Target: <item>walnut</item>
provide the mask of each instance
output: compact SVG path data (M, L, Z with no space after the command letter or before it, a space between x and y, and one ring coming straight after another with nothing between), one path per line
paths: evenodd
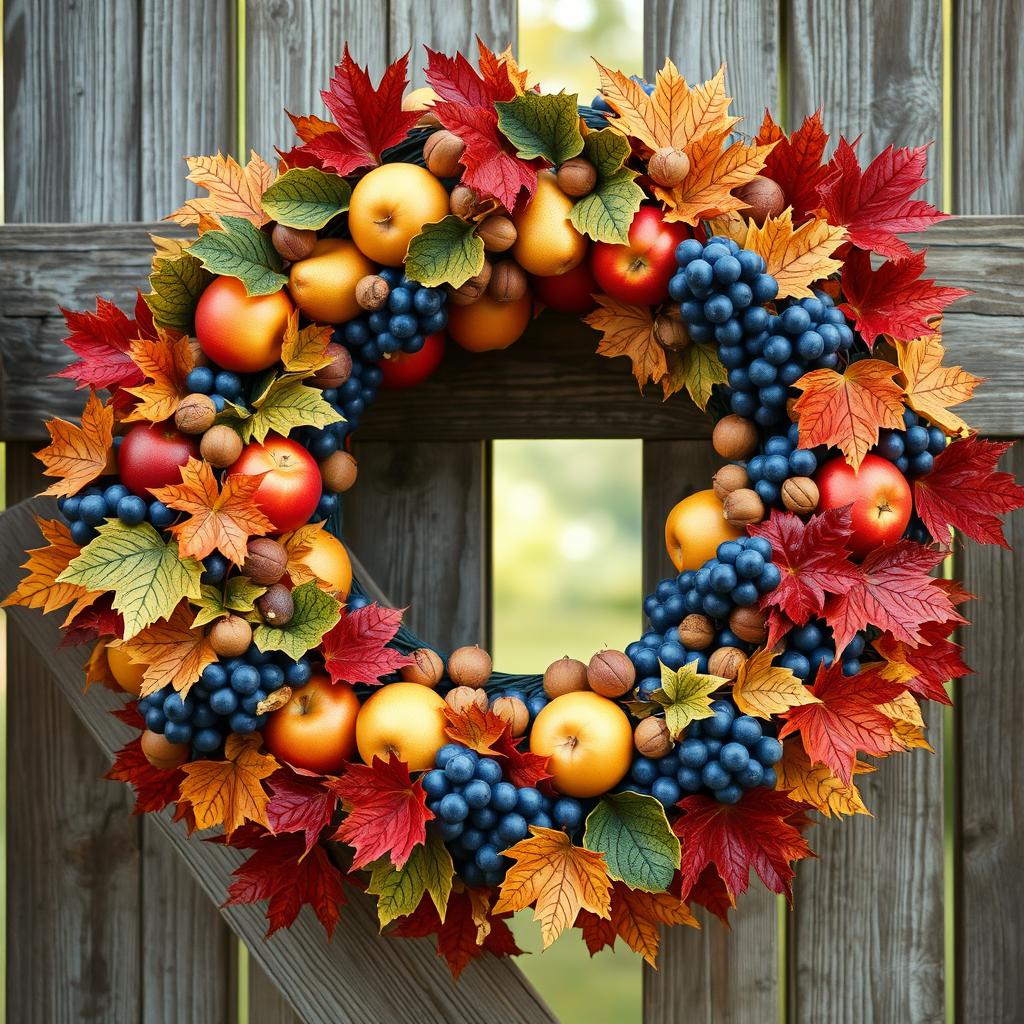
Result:
M544 674L543 683L545 694L552 699L566 693L588 689L587 674L587 666L580 661L566 656L549 665Z
M763 225L766 218L778 216L786 207L785 196L781 187L773 180L763 177L755 177L750 182L735 190L734 195L748 205L740 212L744 213L758 225Z
M452 652L448 660L447 667L449 676L456 685L476 688L483 687L489 679L493 671L492 659L487 652L475 645L461 647Z
M242 572L256 584L268 586L281 580L287 570L288 554L284 546L277 541L267 537L259 537L248 540L246 557L242 566Z
M320 472L325 488L336 493L345 493L356 483L358 467L357 460L349 453L345 451L337 451L319 463Z
M317 241L317 234L315 230L299 229L275 223L271 236L271 240L275 249L282 258L289 262L296 262L305 259L311 255Z
M412 663L401 668L398 673L403 681L415 683L435 688L444 676L444 663L438 654L430 648L421 648L411 652Z
M749 480L746 470L742 465L730 464L721 468L716 472L712 482L713 490L720 501L724 502L727 496L738 489L747 487Z
M192 435L203 433L212 426L216 417L216 408L211 398L207 395L195 393L188 395L182 399L174 415L175 425L184 433Z
M709 657L708 668L709 673L732 681L737 677L739 669L746 660L746 655L738 647L720 647Z
M673 742L664 718L652 716L641 720L637 725L634 731L634 746L639 753L644 756L657 759L665 756L672 750Z
M525 703L516 697L502 696L495 699L491 705L491 711L510 725L512 737L518 737L524 734L529 723L529 712Z
M820 498L819 490L814 480L808 477L791 477L782 483L781 496L785 508L791 512L801 515L808 515L817 509Z
M715 626L710 618L702 614L689 614L683 620L678 630L680 641L687 650L696 650L701 651L707 648L713 640L716 632Z
M477 235L483 241L485 249L490 252L505 252L517 241L518 233L514 223L511 218L503 214L492 214L484 219L477 229Z

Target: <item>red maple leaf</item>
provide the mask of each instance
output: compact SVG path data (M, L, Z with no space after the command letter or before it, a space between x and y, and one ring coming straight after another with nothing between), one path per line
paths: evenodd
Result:
M422 844L426 837L426 822L435 817L426 807L426 794L420 782L411 779L407 765L391 754L387 763L375 755L371 766L356 764L347 765L342 778L327 780L324 785L343 800L347 814L332 838L352 846L355 852L351 869L356 870L387 854L395 868L401 868L408 859L414 846Z
M511 729L507 729L493 745L497 754L506 759L502 766L505 778L519 788L535 787L553 776L548 769L549 757L518 749L519 742L511 736Z
M827 166L828 177L817 189L830 223L847 227L852 245L891 258L910 256L910 249L896 234L921 231L948 216L924 201L909 198L927 180L924 176L928 145L912 148L889 146L862 171L853 146L842 137L835 153Z
M838 307L854 321L856 328L870 347L879 335L885 334L901 340L913 340L929 333L932 329L931 322L947 305L971 293L963 289L939 286L929 279L920 279L925 267L926 250L919 251L905 258L887 260L876 270L872 270L870 253L852 249L845 262L842 273L842 288L846 301Z
M757 145L777 144L768 156L761 175L772 180L781 187L784 195L784 205L793 207L793 223L799 223L808 218L821 204L817 189L829 173L822 160L829 136L823 127L820 109L805 118L800 128L788 136L775 122L767 110L755 141Z
M348 175L359 169L379 165L383 151L401 141L418 120L420 111L403 111L401 104L407 81L408 52L386 68L377 89L373 87L367 71L355 63L346 44L341 62L336 66L329 90L322 91L321 95L340 131L321 132L295 151L310 154L340 175Z
M932 470L916 480L914 488L915 509L932 537L944 545L949 543L949 528L953 527L975 541L1008 547L999 516L1024 506L1024 487L1017 484L1010 473L995 471L996 464L1013 443L992 441L973 436L951 442L935 459Z
M266 811L267 820L273 833L304 833L307 854L316 843L323 828L329 825L337 805L338 796L324 785L323 781L313 777L301 776L288 769L282 769L268 779L271 795Z
M793 513L774 511L768 521L748 529L751 535L767 538L772 547L772 559L783 573L780 585L762 597L760 609L769 613L767 647L772 648L793 625L801 626L822 613L828 595L843 594L860 580L858 569L850 560L847 542L851 535L851 506L844 506L811 517L806 523Z
M824 611L825 620L833 629L837 651L842 651L857 631L873 625L914 646L921 642L920 628L927 622L956 620L964 621L956 612L948 594L929 573L945 558L944 552L906 540L872 550L858 568L858 577L853 586L843 593L830 597Z
M617 930L611 918L602 918L588 910L580 909L574 927L580 929L589 953L593 956L604 948L613 948L617 937Z
M290 927L304 904L310 904L330 939L340 916L340 912L346 901L341 874L331 861L325 849L317 844L308 849L300 835L275 836L264 834L245 843L256 851L232 873L236 880L228 887L228 898L224 906L249 904L268 899L267 918L269 925L267 939L280 928Z
M690 889L687 898L689 902L701 905L718 918L727 927L731 927L728 917L729 911L735 907L735 899L713 865L708 864Z
M124 629L123 616L112 608L112 595L106 592L87 608L81 610L63 626L64 634L60 643L61 647L75 646L90 643L100 637L122 637Z
M179 790L185 774L178 768L167 770L155 768L141 751L141 735L131 740L118 751L111 769L105 774L104 778L128 783L132 786L136 798L132 814L139 814L159 811L179 799ZM142 729L141 719L135 710L135 716Z
M140 337L140 327L136 320L131 319L109 300L97 296L95 312L60 309L70 332L64 343L80 358L53 376L75 380L79 388L104 388L112 391L120 387L143 384L144 376L129 356L130 342Z
M326 671L331 675L333 682L364 683L376 686L387 676L411 662L410 657L387 645L394 639L401 622L403 610L383 608L375 603L353 611L343 613L338 623L323 637L322 650Z
M682 845L681 876L681 898L687 900L706 868L713 865L733 900L747 889L751 867L771 892L785 893L791 901L792 862L814 856L799 830L786 820L795 806L785 793L758 788L746 791L736 804L724 804L702 795L687 796L676 805L685 812L672 826Z
M961 678L974 672L962 659L963 647L949 639L958 622L954 621L927 623L921 627L921 643L915 648L893 637L891 633L884 633L872 641L872 645L879 654L890 662L903 663L916 673L911 679L900 679L906 689L916 696L945 705L952 704L946 690L946 684L949 680Z

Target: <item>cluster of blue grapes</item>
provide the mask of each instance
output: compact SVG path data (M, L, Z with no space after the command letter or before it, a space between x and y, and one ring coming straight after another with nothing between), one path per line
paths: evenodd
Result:
M138 707L149 730L162 734L171 743L190 744L197 755L206 756L219 750L229 733L248 733L261 729L266 723L266 714L256 714L258 705L284 684L296 690L308 683L312 673L310 663L304 658L296 662L277 652L261 652L253 644L244 655L212 663L205 668L200 678L185 698L168 686L138 701Z
M659 662L674 671L692 662L695 672L708 673L710 654L722 647L734 647L747 654L751 653L753 646L742 641L728 627L720 628L705 648L687 648L681 639L678 627L671 627L663 634L652 631L647 632L637 641L627 646L626 653L632 662L638 675L637 691L640 699L649 700L654 691L661 687Z
M436 816L438 833L451 851L456 870L467 885L498 885L512 862L502 852L528 836L530 825L551 828L564 828L572 834L580 832L584 819L584 807L580 801L567 797L552 800L534 787L520 788L505 780L499 763L459 744L449 743L440 749L436 758L436 768L426 773L422 780L428 807Z
M211 398L218 413L223 411L227 402L247 408L246 394L248 382L246 378L236 373L211 366L196 366L186 377L185 386L190 392L207 395Z
M822 621L813 620L804 626L795 628L786 636L783 650L777 661L777 666L789 669L803 682L813 684L820 666L830 667L835 659L835 647L832 628ZM840 656L844 675L853 676L861 670L861 658L866 646L866 639L863 633L856 633Z
M80 546L84 546L96 536L98 526L110 518L117 518L127 525L137 525L147 520L158 528L165 528L175 521L177 513L155 499L148 501L131 493L126 486L120 483L115 483L105 487L91 485L78 494L58 500L58 509L69 526L72 539Z
M815 450L798 448L799 424L791 424L786 433L771 436L763 443L762 452L751 457L745 466L750 484L767 507L780 507L781 485L790 477L811 477L818 469L818 460Z
M702 613L711 618L725 620L735 607L752 607L764 595L775 589L781 581L781 570L771 561L772 551L770 543L763 538L743 536L735 540L726 541L718 546L715 557L705 561L700 569L689 574L681 573L678 583L687 612Z
M903 413L904 430L881 430L875 453L891 462L905 475L912 477L924 475L932 470L934 458L946 448L947 437L939 427L929 425L911 410L907 409Z

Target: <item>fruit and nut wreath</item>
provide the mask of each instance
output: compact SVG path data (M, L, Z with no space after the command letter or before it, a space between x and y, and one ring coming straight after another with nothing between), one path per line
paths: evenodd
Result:
M329 117L291 115L300 141L276 160L190 157L190 179L207 192L170 215L191 237L156 238L149 288L129 315L100 298L94 311L65 313L74 361L59 373L89 394L79 423L50 421L51 444L39 453L60 513L39 523L47 544L29 553L28 574L6 603L64 612L65 643L88 645L87 681L129 695L117 715L132 733L109 774L134 786L139 813L170 807L189 830L220 829L219 841L250 852L227 895L230 904L267 900L270 932L289 925L307 902L331 934L352 886L377 896L381 927L394 936L432 936L456 976L475 956L516 954L507 916L532 906L546 943L577 927L592 952L620 938L653 964L662 923L696 926L695 903L724 918L754 872L771 891L788 894L812 818L868 813L857 783L879 757L927 745L922 702L948 703L946 681L968 672L952 634L965 622L960 584L935 574L957 536L1004 545L1000 516L1024 504L1024 489L994 467L1008 445L977 437L955 411L980 381L942 358L941 311L964 293L925 278L924 255L901 240L943 216L913 194L924 183L925 148L889 148L871 160L844 138L832 145L817 114L789 135L767 113L752 137L729 111L723 73L692 87L668 61L652 85L603 67L593 103L539 91L511 55L480 46L478 64L427 50L427 88L407 93L407 57L390 65L377 87L346 51L323 98ZM722 469L669 513L665 539L676 572L643 601L649 629L625 650L554 662L541 677L498 675L479 646L443 652L416 637L355 581L341 533L343 495L357 483L350 439L381 389L407 389L434 373L452 344L477 352L511 346L544 307L581 317L600 334L599 356L629 356L641 395L624 385L622 401L692 401L711 415Z

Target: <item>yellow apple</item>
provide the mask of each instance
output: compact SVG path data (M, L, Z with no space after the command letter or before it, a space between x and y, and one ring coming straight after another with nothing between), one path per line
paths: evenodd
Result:
M123 649L109 646L105 649L109 669L111 674L120 687L127 692L139 696L141 689L146 665L134 663Z
M531 201L513 217L517 232L517 237L511 251L518 264L531 274L546 277L564 274L581 263L587 251L588 241L568 220L574 201L559 188L555 175L548 170L539 174L536 192Z
M699 569L707 559L715 556L719 544L742 536L744 532L730 525L724 517L722 502L710 488L692 494L675 505L667 517L665 530L666 546L670 557L678 572Z
M356 743L360 756L365 763L371 764L374 755L386 761L392 752L414 772L433 767L438 750L447 742L444 726L445 700L432 689L418 684L401 682L388 684L380 688L363 704L356 721Z
M530 748L533 753L548 756L553 785L559 792L576 797L590 797L603 794L620 782L630 767L633 747L631 726L627 715L617 703L590 691L572 691L555 698L537 716L530 734Z
M348 239L327 238L317 241L310 256L291 265L288 288L295 303L304 315L311 319L327 324L343 323L361 314L362 310L355 298L355 288L359 280L376 272L376 266Z
M297 556L297 560L308 568L334 592L345 598L350 590L352 582L352 566L346 547L335 537L325 531L314 535L307 549Z

